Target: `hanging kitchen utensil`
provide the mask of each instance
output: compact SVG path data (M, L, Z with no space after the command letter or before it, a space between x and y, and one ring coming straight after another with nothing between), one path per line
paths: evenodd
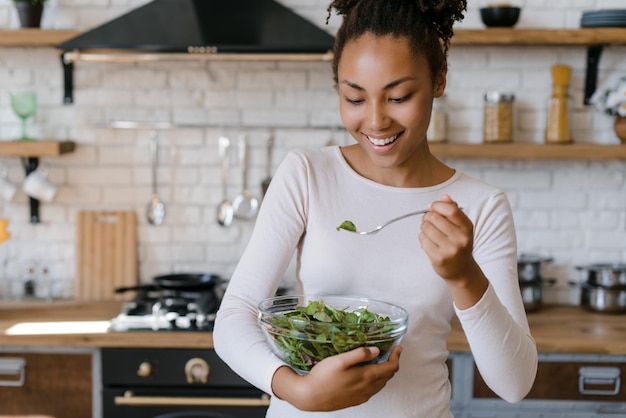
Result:
M136 286L138 282L136 215L134 211L81 211L77 213L76 266L75 299L85 301L110 300L122 300L120 296L115 295L114 288L122 286Z
M158 196L157 187L158 152L158 133L154 130L150 139L150 148L151 178L152 192L151 199L147 207L146 213L148 222L153 225L162 225L165 215L165 206Z
M226 227L230 226L232 223L234 215L234 209L232 204L228 199L228 185L229 163L229 156L230 138L223 136L218 139L218 148L220 157L222 161L221 182L222 182L223 198L222 202L218 205L217 212L217 220L220 225Z
M241 193L234 198L233 202L234 216L240 219L251 219L255 217L258 211L259 206L259 202L256 197L252 196L248 188L249 157L247 140L245 135L241 135L239 139L238 144L240 161L243 168L242 175L243 189Z
M272 178L272 161L274 142L274 136L271 134L267 141L266 148L266 176L261 185L263 197L266 193Z

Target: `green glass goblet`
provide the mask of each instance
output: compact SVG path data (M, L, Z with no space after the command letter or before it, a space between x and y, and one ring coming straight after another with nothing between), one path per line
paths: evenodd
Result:
M23 91L19 92L15 92L10 95L11 106L16 115L21 119L22 125L22 133L19 140L31 140L34 138L29 138L27 134L26 125L28 118L34 115L37 109L37 97L35 93L31 91Z

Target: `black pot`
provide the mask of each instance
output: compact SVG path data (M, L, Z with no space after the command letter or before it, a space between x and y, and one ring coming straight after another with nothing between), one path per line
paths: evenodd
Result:
M593 286L601 286L607 288L618 288L626 286L626 264L612 263L601 263L597 264L592 264L585 266L577 266L576 268L583 271L586 276L585 279L587 284Z
M518 278L520 282L532 282L541 280L541 268L544 263L551 262L554 260L550 257L545 257L529 254L523 254L518 257L517 263L518 269Z
M16 7L20 21L21 27L26 28L36 28L40 27L43 9L43 3L32 3L28 1L19 0L14 3Z

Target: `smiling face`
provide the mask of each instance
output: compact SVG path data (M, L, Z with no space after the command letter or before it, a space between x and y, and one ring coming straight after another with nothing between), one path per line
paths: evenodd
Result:
M338 86L341 118L346 128L359 143L361 151L354 150L354 161L356 171L409 170L415 171L415 167L428 151L426 133L430 119L433 98L441 96L445 86L445 74L438 77L435 87L427 61L422 56L412 53L407 38L379 37L368 33L346 44L338 68Z

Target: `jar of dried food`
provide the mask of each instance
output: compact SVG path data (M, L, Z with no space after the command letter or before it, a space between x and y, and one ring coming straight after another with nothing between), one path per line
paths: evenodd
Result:
M553 144L566 143L572 143L572 137L570 125L571 120L570 113L571 104L570 103L571 99L568 95L568 89L571 78L572 69L569 65L561 64L556 64L551 67L553 84L552 93L548 106L547 126L545 136L545 142Z
M514 138L514 101L515 97L514 94L495 91L488 91L484 97L483 141L487 143L491 143L512 142Z

